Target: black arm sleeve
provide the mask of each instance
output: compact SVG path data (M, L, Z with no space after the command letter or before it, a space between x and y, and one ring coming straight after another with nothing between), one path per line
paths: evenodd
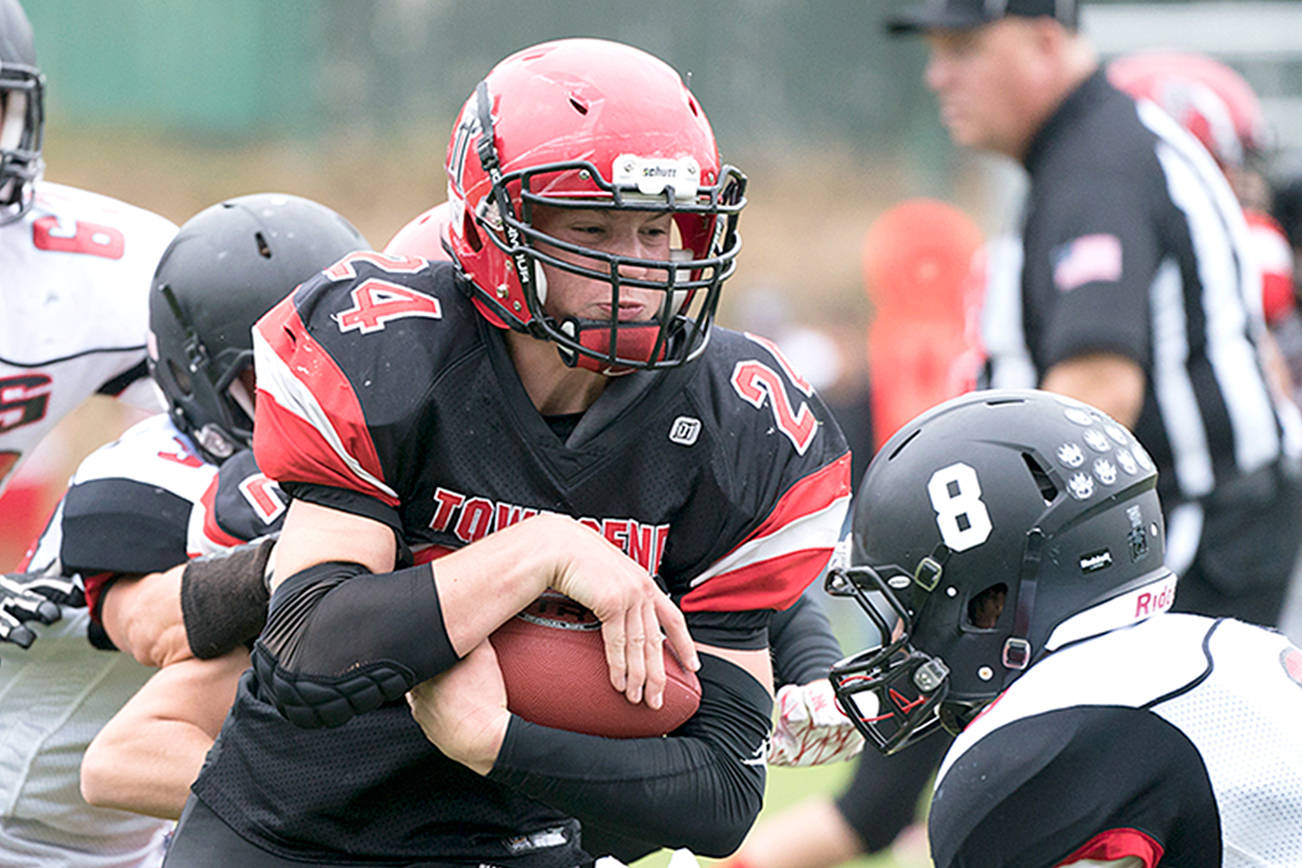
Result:
M827 677L830 667L844 656L823 607L808 589L792 606L773 615L769 628L769 644L773 655L775 684L805 684ZM821 581L809 586L821 592Z
M423 565L375 575L356 563L329 562L309 568L287 579L272 595L265 630L253 648L252 661L263 699L274 705L291 723L307 728L338 726L385 703L398 700L414 685L450 668L458 659L447 635L431 567Z
M609 835L671 848L686 847L701 855L722 856L733 852L740 844L761 808L765 781L763 751L773 704L766 690L739 666L706 654L697 675L702 685L702 700L696 715L666 738L611 739L546 728L512 716L503 745L489 778L601 828Z

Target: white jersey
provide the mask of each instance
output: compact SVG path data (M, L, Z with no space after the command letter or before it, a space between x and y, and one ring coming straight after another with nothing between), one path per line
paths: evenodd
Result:
M1216 620L1194 615L1165 614L1052 653L1025 673L955 740L940 769L930 820L933 856L938 865L1016 866L1072 864L1068 859L1138 857L1141 864L1248 866L1302 866L1302 653L1279 633L1230 619Z
M89 807L79 795L80 759L94 736L156 670L137 664L129 654L95 649L89 640L91 610L64 608L61 622L33 628L40 636L28 651L0 642L0 868L134 868L161 864L163 840L173 823L122 811ZM184 561L187 555L211 553L240 540L228 534L214 513L227 472L201 460L189 439L176 428L165 413L137 423L118 440L92 453L78 468L68 492L34 551L30 570L62 574L76 569L126 573L158 571ZM262 516L284 512L278 488L250 486L255 477L246 473L229 488L241 502L274 503L273 509L247 515L253 531L267 532ZM88 589L104 576L87 576ZM227 461L233 470L241 462L238 456ZM66 556L83 562L68 566Z
M0 318L0 488L18 463L56 423L93 393L119 394L144 375L145 343L148 326L148 290L157 261L177 230L175 224L155 214L94 193L42 181L36 183L34 204L20 219L0 225L0 292L3 314ZM151 409L162 409L150 391L140 393Z

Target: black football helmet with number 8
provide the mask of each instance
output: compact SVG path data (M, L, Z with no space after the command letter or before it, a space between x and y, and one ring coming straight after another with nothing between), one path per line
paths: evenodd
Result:
M1176 578L1164 565L1164 533L1153 462L1130 432L1099 410L1069 398L1038 391L1000 390L970 393L932 408L901 428L877 453L855 497L851 567L829 571L828 592L856 599L884 637L880 644L837 663L830 674L839 703L870 742L887 754L921 738L941 724L956 733L1028 667L1055 648L1139 621L1171 606ZM871 693L877 702L860 701Z

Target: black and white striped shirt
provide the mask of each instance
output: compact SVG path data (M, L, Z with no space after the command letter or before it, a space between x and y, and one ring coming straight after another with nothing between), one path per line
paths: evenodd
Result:
M1100 70L1072 92L1033 139L1024 162L1031 178L1020 243L993 248L981 328L988 355L983 386L1033 387L1055 363L1088 353L1111 352L1136 360L1146 373L1145 401L1134 431L1159 466L1159 489L1167 505L1206 498L1226 483L1275 465L1281 456L1302 451L1295 409L1273 398L1260 364L1257 337L1263 330L1260 272L1248 253L1248 230L1239 204L1210 155L1156 105L1135 101L1113 88Z

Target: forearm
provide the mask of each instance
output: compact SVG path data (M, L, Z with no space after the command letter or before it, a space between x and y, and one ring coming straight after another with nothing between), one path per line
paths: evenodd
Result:
M192 656L186 635L180 602L180 587L184 563L165 571L139 576L124 576L113 582L103 593L98 612L99 620L117 649L132 656L144 666L161 667L175 663Z
M761 748L768 731L771 702L766 689L738 667L710 655L703 655L699 676L704 690L701 707L691 720L667 738L626 740L608 739L549 729L512 717L491 778L581 819L598 823L611 834L666 847L685 847L704 855L725 855L739 846L762 804L765 774Z
M104 726L87 749L81 764L81 791L87 803L165 818L178 818L190 789L233 701L236 685L248 662L248 654L240 650L212 660L187 660L159 672Z
M115 646L145 665L161 668L188 658L214 659L255 638L264 625L268 598L264 575L275 541L269 536L209 556L196 558L164 571L141 576L123 576L112 582L102 591L96 615Z
M769 642L774 663L776 684L804 684L826 677L831 666L844 656L822 606L807 591L787 610L775 613L769 627ZM813 587L821 587L821 582L816 582Z
M679 617L676 632L694 655L680 614L641 568L600 537L568 518L540 515L495 533L438 560L436 570L428 564L379 574L370 573L365 563L316 563L288 578L274 590L266 627L254 650L253 663L262 694L293 722L304 727L334 726L401 697L419 683L442 673L550 587L601 602L591 588L609 584L617 595L654 604L647 590L656 592L656 603ZM584 585L573 580L572 553L565 547L567 538L584 546L597 558L582 570ZM612 580L617 569L637 578L622 585ZM622 616L627 602L615 611Z

